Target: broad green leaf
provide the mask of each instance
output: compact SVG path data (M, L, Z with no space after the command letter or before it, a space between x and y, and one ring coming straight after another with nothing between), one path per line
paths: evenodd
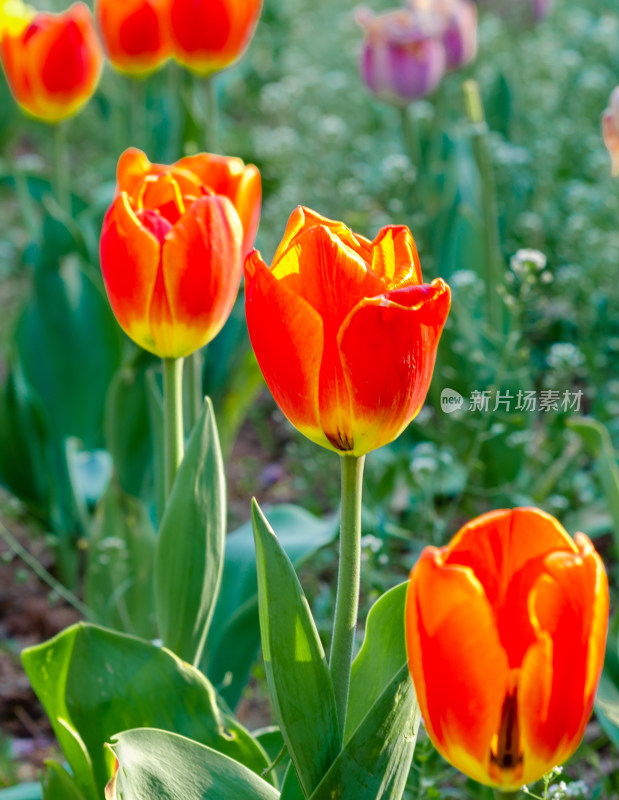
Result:
M109 627L148 638L155 637L155 627L153 569L156 535L147 510L140 500L124 493L113 479L97 508L88 541L87 562L85 582L85 600L94 613L97 621Z
M590 454L597 460L597 472L601 481L613 522L613 530L615 546L615 551L619 554L619 469L609 432L603 424L592 418L574 417L567 419L566 424L577 433L578 433Z
M413 686L407 666L403 666L365 716L362 722L349 739L321 782L311 796L312 800L400 800L404 791L413 756L420 717Z
M119 763L114 788L110 796L111 800L229 800L278 800L279 794L274 788L248 769L232 759L210 748L184 737L163 731L146 728L126 731L114 737L111 748Z
M42 789L40 784L32 782L33 783L23 783L6 789L0 790L0 800L41 800L42 796Z
M345 741L349 739L370 709L407 663L405 640L405 604L408 581L390 590L379 598L372 607L367 618L365 638L362 647L353 664L346 721Z
M57 762L53 760L46 760L45 763L46 770L43 779L43 800L83 800L84 796L80 791L71 775Z
M26 650L21 654L25 670L36 693L45 708L77 784L87 800L100 800L109 775L103 747L117 731L138 727L155 727L184 735L227 754L259 773L269 764L264 751L238 723L218 710L214 689L202 674L167 650L136 638L87 624L79 624L69 628L44 644Z
M236 706L249 677L250 670L259 650L260 638L257 591L256 558L252 527L252 522L248 522L227 536L222 583L201 667L231 707ZM338 522L335 517L320 519L298 506L283 504L271 507L268 512L271 523L278 535L278 539L296 570L319 549L332 541L337 534Z
M207 397L200 419L191 435L184 459L178 471L160 526L155 563L155 583L157 615L160 633L165 645L183 659L192 663L199 663L218 593L223 567L226 515L225 477L215 421L211 402Z
M106 448L112 455L119 484L124 491L148 503L152 501L154 479L153 442L149 417L146 378L146 369L132 364L124 366L117 371L108 390L105 407L104 430ZM141 363L147 359L141 358Z
M109 384L121 362L121 333L109 307L109 303L99 288L74 260L68 260L61 266L35 271L34 293L23 313L16 330L16 341L25 379L41 399L54 436L59 443L71 435L79 438L86 450L94 449L100 444L105 398Z
M268 684L275 714L304 792L309 795L332 763L341 746L333 687L321 643L306 599L291 562L255 501L252 509L257 565L260 628L263 653Z

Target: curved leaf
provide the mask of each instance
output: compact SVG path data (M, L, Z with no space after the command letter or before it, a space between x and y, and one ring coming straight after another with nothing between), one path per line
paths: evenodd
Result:
M263 653L270 694L277 720L304 792L308 796L319 782L340 750L340 738L333 686L321 643L306 599L291 562L275 536L266 519L254 500L252 511L256 549L260 626Z

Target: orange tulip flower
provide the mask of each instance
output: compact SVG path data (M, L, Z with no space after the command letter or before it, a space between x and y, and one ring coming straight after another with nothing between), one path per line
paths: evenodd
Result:
M573 540L553 517L533 507L489 512L464 526L446 548L426 547L411 573L406 606L406 636L409 664L426 728L435 746L451 763L477 781L509 791L536 780L576 751L593 707L594 695L603 665L608 614L608 584L603 565L588 537L581 533Z
M47 122L54 123L74 114L90 99L96 88L101 72L103 56L95 31L90 11L84 3L78 2L62 13L56 14L44 12L39 13L17 0L0 0L0 55L9 86L17 102L28 114Z
M111 306L123 330L142 347L164 358L176 358L188 355L213 339L226 321L236 297L241 276L243 251L255 233L260 201L260 176L254 165L246 166L238 159L203 154L183 159L170 166L152 164L140 150L129 149L121 156L118 166L118 193L104 220L100 246L102 272Z
M416 248L409 230L403 226L385 226L373 242L353 233L343 223L331 221L305 208L295 209L270 270L256 250L246 260L246 311L250 338L261 369L274 398L291 423L313 441L329 449L358 456L394 440L419 411L426 397L433 370L438 342L449 311L450 291L441 279L424 286Z
M176 0L171 0L170 15L174 54L177 60L189 69L203 76L209 75L226 67L239 58L247 47L252 36L259 17L263 0Z
M106 51L111 62L118 70L135 75L147 73L160 67L170 56L169 30L169 0L97 0L96 9L96 17Z

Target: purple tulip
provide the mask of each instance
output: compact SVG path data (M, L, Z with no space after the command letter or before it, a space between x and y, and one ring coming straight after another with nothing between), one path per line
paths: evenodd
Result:
M398 106L404 106L429 94L437 88L446 70L447 62L445 48L441 38L441 27L437 24L435 15L425 17L414 10L405 8L377 15L367 9L359 9L356 16L366 33L361 62L361 75L368 88L380 99Z
M477 51L477 17L476 6L469 0L446 0L442 5L445 23L445 27L442 37L447 59L447 69L456 70L469 63L475 58Z
M619 85L613 91L610 97L608 108L603 112L602 119L602 131L604 142L611 158L611 170L613 177L619 176Z

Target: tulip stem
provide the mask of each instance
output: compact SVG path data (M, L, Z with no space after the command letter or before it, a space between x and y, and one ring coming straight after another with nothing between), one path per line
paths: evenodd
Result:
M186 380L187 406L188 418L188 432L192 431L201 413L204 400L204 395L202 385L202 374L204 362L204 355L201 350L197 350L187 359Z
M183 358L163 358L164 389L164 420L165 460L165 488L166 500L169 498L176 474L184 455L184 445L182 391Z
M64 211L70 215L72 214L71 192L69 182L70 172L67 160L66 131L66 123L60 122L55 125L54 138L54 151L53 155L54 165L54 189L57 202Z
M521 793L518 791L514 792L499 790L501 789L495 789L495 800L512 800L517 797Z
M339 566L335 614L330 659L330 669L333 682L339 725L343 735L345 725L353 651L358 612L360 577L361 537L361 509L363 472L365 456L342 455L341 460L341 518Z
M487 139L487 126L479 86L475 80L466 80L463 85L466 112L469 120L473 124L472 141L474 154L482 184L482 208L485 237L486 261L486 303L487 321L495 333L502 335L505 329L505 310L503 298L500 292L505 283L505 266L501 248L497 195L492 164Z
M205 119L204 124L205 128L204 132L205 144L207 151L212 153L216 153L218 149L218 106L217 95L214 76L210 76L205 81Z

